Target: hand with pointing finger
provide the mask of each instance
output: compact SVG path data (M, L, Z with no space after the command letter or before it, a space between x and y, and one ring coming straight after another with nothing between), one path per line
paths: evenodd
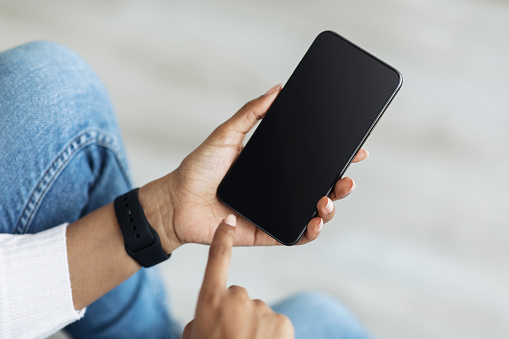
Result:
M209 257L201 290L199 296L194 319L184 328L183 339L196 339L209 338L213 339L244 338L254 339L259 338L294 338L294 331L293 326L289 319L283 315L275 313L262 300L251 300L244 288L237 286L226 287L229 267L236 230L236 217L231 213L220 223L215 232L210 248Z

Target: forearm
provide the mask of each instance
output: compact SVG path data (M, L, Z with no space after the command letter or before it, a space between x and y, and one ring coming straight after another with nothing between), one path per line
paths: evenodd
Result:
M68 226L67 231L67 248L69 268L74 306L77 310L87 306L134 274L141 267L126 252L124 248L123 236L118 225L112 202Z
M123 282L140 269L140 265L127 254L124 247L124 240L118 224L113 205L110 203L69 225L67 229L67 251L74 307L78 310L87 306L112 289ZM159 209L163 208L171 210L171 205L166 203L161 199L165 198L157 187L158 183L155 181L139 189L139 199L148 221L160 236L164 250L169 253L179 246L167 240L166 231L160 219Z

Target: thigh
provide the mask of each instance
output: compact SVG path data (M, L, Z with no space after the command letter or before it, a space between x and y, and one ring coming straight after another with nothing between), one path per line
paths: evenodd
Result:
M131 184L121 138L113 109L104 86L87 64L78 56L66 48L50 42L34 42L0 53L0 125L2 129L0 136L0 232L21 234L39 232L66 222L73 222L88 213L111 202L114 198L130 189ZM162 283L156 269L142 270L89 306L85 315L81 320L67 327L67 332L75 337L100 338L113 338L125 333L129 337L169 337L178 335L178 328L168 312Z
M0 169L0 232L21 234L38 232L65 222L72 222L81 216L89 203L88 195L102 171L101 155L97 155L98 147L91 149L93 145L109 149L116 158L120 179L116 182L118 191L123 191L130 186L119 130L108 95L101 82L90 68L79 56L62 46L49 42L34 42L0 53ZM58 209L41 208L48 194L53 189L54 195L51 202ZM52 187L60 180L59 191ZM67 169L67 175L61 175ZM107 198L102 204L108 203Z
M295 327L295 339L306 338L323 339L327 338L348 339L368 339L372 338L362 326L359 321L346 307L330 296L320 293L310 292L295 295L277 304L272 307L275 312L286 315L292 322Z

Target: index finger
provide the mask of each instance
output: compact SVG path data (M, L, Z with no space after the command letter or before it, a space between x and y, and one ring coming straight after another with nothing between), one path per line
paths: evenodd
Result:
M233 243L234 239L236 219L234 215L230 214L220 223L215 232L209 251L209 257L201 290L199 299L207 298L214 295L217 292L226 289L227 278L231 257Z

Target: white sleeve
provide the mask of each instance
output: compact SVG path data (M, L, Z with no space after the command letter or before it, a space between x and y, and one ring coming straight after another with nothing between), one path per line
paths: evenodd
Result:
M46 337L64 327L68 324L81 318L84 314L86 309L76 311L73 306L71 286L67 255L66 236L67 223L48 230L34 234L17 235L9 234L0 234L0 338L35 338Z

